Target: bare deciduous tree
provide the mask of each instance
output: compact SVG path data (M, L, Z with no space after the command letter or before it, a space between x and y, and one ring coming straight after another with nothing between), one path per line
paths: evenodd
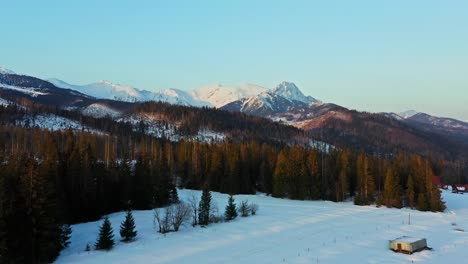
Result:
M173 210L172 206L165 208L164 210L160 208L154 210L154 219L155 225L157 224L158 226L159 232L164 234L165 233L170 232L171 222L172 217L173 219Z
M173 207L173 212L171 222L174 231L177 232L182 224L189 218L191 211L191 206L183 202L179 202L181 203L176 204L170 207Z
M248 203L248 200L242 200L240 204L238 209L239 213L242 217L247 217L249 215L250 211L250 207Z
M196 226L198 223L198 209L199 199L194 195L196 194L192 194L188 200L189 205L191 209L192 219L192 226Z
M258 204L252 203L249 205L251 215L256 215L256 211L257 212L259 208Z

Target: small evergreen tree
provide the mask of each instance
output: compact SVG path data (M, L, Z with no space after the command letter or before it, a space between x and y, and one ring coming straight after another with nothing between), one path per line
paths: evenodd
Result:
M228 201L228 205L226 206L225 213L225 219L228 221L232 220L237 217L236 203L235 205L234 200L233 194L232 196L231 194Z
M61 226L61 245L62 249L68 247L68 246L70 243L70 238L72 231L71 225L65 224Z
M203 226L208 225L209 221L210 212L211 200L211 193L209 190L207 185L203 190L201 200L199 206L199 216L198 223Z
M85 249L86 253L87 252L91 251L91 248L89 243L87 243Z
M122 238L122 241L127 242L132 240L136 237L137 233L135 229L136 227L133 215L132 216L132 211L129 209L126 214L125 220L121 223L120 228L120 234Z
M170 189L169 196L169 203L179 203L180 201L178 195L177 189L176 189L175 185L172 184Z
M97 241L95 244L95 249L98 250L111 250L114 244L114 239L113 230L110 222L108 217L106 217L101 227L100 228L99 236Z

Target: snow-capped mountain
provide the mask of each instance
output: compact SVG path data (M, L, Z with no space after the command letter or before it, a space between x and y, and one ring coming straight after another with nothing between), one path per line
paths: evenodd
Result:
M99 99L107 99L128 102L160 101L174 104L196 106L203 106L208 104L194 99L188 92L172 88L158 91L152 91L142 90L134 87L117 84L104 80L95 83L84 85L73 85L58 79L47 79L56 86L75 90Z
M219 108L229 103L245 98L255 95L257 95L269 89L253 84L243 84L237 87L224 86L220 84L216 84L214 85L210 85L199 88L192 91L190 93L196 100L208 103L212 106Z
M143 90L130 86L119 85L108 81L102 81L95 83L84 85L74 85L58 79L53 78L47 80L58 87L76 90L99 99L107 99L130 102L155 101L161 101L173 104L196 106L207 106L220 107L237 100L259 94L267 90L266 88L253 84L243 84L237 87L225 86L219 84L206 86L190 91L185 91L173 88L153 91Z
M292 102L295 101L306 103L306 104L311 103L317 102L318 101L314 98L310 96L305 96L294 83L290 82L286 82L284 81L271 90L271 93L282 97Z
M209 103L199 100L193 97L191 93L182 90L172 88L161 90L154 92L144 91L149 93L147 97L150 100L166 102L173 104L192 106L211 106Z
M297 108L307 108L311 104L321 102L310 96L305 96L294 83L288 82L283 82L272 89L253 96L232 102L222 107L222 109L233 111L238 111L261 116L269 116L273 114L282 113Z
M52 83L58 87L72 89L99 99L107 99L123 101L130 102L140 101L144 101L146 96L145 92L130 86L126 86L112 83L112 82L104 80L95 83L84 85L76 85L70 84L64 81L56 79L48 79L48 81Z

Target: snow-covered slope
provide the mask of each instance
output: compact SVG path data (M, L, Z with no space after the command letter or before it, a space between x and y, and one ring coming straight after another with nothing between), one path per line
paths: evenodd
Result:
M99 99L108 99L129 102L158 101L169 102L167 103L175 104L197 106L203 106L208 104L200 102L192 98L190 94L184 91L176 89L168 89L151 92L153 91L141 90L130 86L126 86L112 83L112 82L103 80L99 82L85 85L73 85L58 79L49 79L47 80L58 87L72 89Z
M211 104L213 106L218 108L232 102L255 95L257 95L267 90L266 88L253 84L243 84L237 87L224 86L220 84L210 85L196 89L190 92L194 99Z
M101 133L101 132L83 125L76 121L63 117L52 114L39 114L41 115L31 116L27 115L21 120L17 120L17 125L24 127L33 128L41 128L50 130L55 131L69 129L81 131L86 131L96 133Z
M118 227L125 217L125 212L111 214L110 218L114 231L116 246L110 251L84 251L87 243L92 246L96 240L101 221L72 225L73 230L70 247L64 250L56 263L341 263L463 263L467 256L468 234L468 196L444 192L443 197L447 204L448 210L443 213L422 212L408 209L399 209L377 208L373 206L355 206L351 203L338 203L322 201L297 201L273 198L262 195L238 195L234 197L237 204L244 198L259 205L258 215L245 218L238 217L234 221L210 225L206 228L192 227L187 223L179 232L162 235L156 232L153 222L153 211L135 211L134 215L138 234L135 242L125 243L119 241ZM434 250L418 252L410 255L395 253L388 249L388 241L405 235L426 238L428 245ZM228 199L226 194L212 193L213 202L222 214ZM200 197L200 191L179 190L179 197L186 201L193 195ZM410 214L411 224L407 223ZM465 230L461 232L454 229Z
M405 119L406 119L411 117L419 113L418 111L413 110L410 110L406 111L398 113L396 114Z
M1 66L0 67L0 74L15 74L15 72L13 72L13 71Z
M2 88L12 90L26 94L35 97L42 95L46 95L49 93L42 91L42 89L33 87L23 86L10 85L6 84L0 82L0 88Z
M97 103L95 103L88 106L84 109L83 108L82 113L85 115L92 116L98 118L109 116L113 118L118 118L121 114L121 112L111 108L105 105Z
M126 86L117 84L104 80L95 83L84 85L75 85L67 83L61 80L55 79L48 79L48 81L52 83L58 87L72 89L99 99L109 99L130 102L141 101L145 101L146 97L143 91L130 86Z
M190 106L208 106L211 104L196 99L188 92L177 89L171 88L167 89L158 91L152 93L148 98L154 98L150 100L158 101L167 102L171 104L185 105Z
M0 106L7 106L11 104L12 102L9 101L5 99L1 98L0 99Z

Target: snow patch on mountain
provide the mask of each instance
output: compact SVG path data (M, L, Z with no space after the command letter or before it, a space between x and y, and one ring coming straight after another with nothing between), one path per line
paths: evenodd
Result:
M0 99L0 106L7 106L11 104L12 102L9 101L5 99L1 98Z
M209 103L200 101L196 99L189 93L185 91L177 89L171 88L167 89L158 91L152 93L152 100L156 101L167 102L171 104L174 104L190 106L207 106L211 105Z
M160 117L149 114L132 114L134 115L125 116L120 118L115 121L119 122L128 123L133 126L133 131L137 132L141 132L154 137L167 139L173 142L177 142L183 139L188 141L213 142L222 142L226 137L225 133L218 132L208 129L201 129L194 135L182 135L179 130L179 126L176 124L170 123L160 119Z
M97 103L95 103L88 106L84 109L83 108L82 113L85 115L92 116L98 118L109 116L112 118L115 118L120 116L122 112L113 109L105 105Z
M26 115L22 120L18 120L16 125L29 128L40 128L55 131L70 129L80 131L85 131L89 132L103 134L100 131L87 127L74 120L52 114L41 114L36 116Z
M46 95L49 93L42 92L40 88L28 87L24 87L11 85L5 84L0 83L0 88L8 89L13 90L27 94L31 96L36 97L42 95Z
M47 80L58 87L70 89L77 91L96 98L103 99L107 99L131 102L141 101L145 101L145 91L140 90L133 87L116 84L106 80L98 81L100 82L84 85L76 85L70 84L61 80L52 78Z
M397 114L401 117L405 119L409 118L419 113L418 111L413 110L410 110L406 111L398 113Z
M0 67L0 74L15 74L15 72L13 72L13 71L1 66Z
M246 83L241 85L237 87L224 86L220 84L210 85L199 88L192 91L190 93L196 100L209 103L212 106L218 108L235 101L255 95L257 95L268 90L261 86L253 84Z

